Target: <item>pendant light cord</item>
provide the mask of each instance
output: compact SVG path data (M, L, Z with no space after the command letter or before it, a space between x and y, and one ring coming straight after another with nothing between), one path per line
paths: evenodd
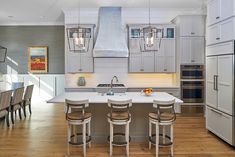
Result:
M148 7L149 15L149 27L150 25L150 19L151 21L150 17L151 13L150 15L150 0L149 1L148 5L149 9Z

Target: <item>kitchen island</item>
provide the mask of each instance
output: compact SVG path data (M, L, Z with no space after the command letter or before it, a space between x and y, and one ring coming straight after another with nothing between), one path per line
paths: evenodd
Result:
M165 92L155 92L150 96L146 96L138 92L115 93L114 96L109 96L103 93L91 92L66 92L48 101L48 103L64 103L65 99L78 100L89 99L90 106L87 110L92 113L92 119L91 126L92 138L97 142L105 142L109 133L109 125L107 121L106 115L109 111L107 104L107 100L110 99L115 100L119 100L132 99L133 105L131 109L132 120L130 124L130 135L133 141L147 141L148 137L148 113L155 110L152 108L153 100L170 100L175 99L175 107L176 109L184 102L179 99ZM117 128L118 132L123 131L123 128Z

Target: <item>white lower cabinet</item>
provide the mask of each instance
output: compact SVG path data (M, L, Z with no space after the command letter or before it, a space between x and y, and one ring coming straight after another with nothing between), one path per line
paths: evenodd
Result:
M207 106L206 109L206 128L217 135L218 136L230 144L233 144L233 125L233 117L217 110Z

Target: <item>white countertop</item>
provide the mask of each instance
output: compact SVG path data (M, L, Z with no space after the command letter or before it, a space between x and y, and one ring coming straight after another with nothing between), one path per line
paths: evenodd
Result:
M115 93L115 95L114 96L102 95L101 93L93 92L66 92L62 94L53 98L54 99L49 100L48 103L61 103L65 102L65 97L66 99L75 100L80 100L89 99L89 102L92 103L107 103L108 98L109 99L116 100L121 100L132 99L132 102L135 103L153 103L153 100L170 100L175 99L175 102L178 104L182 104L183 102L183 101L165 92L154 92L151 96L147 96L143 95L139 92L133 92L119 93Z
M126 86L121 88L141 88L141 89L144 88L142 89L147 88L162 89L176 89L177 87L177 89L181 87L177 86L159 86L153 87L139 86ZM75 87L64 87L67 89L94 89L98 87L90 86L77 86ZM114 87L116 88L120 88L121 87Z

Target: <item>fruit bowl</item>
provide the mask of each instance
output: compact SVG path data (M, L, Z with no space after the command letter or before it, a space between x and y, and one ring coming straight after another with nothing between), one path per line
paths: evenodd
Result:
M151 88L146 88L144 89L140 92L145 94L144 95L148 96L152 95L153 91L153 89Z

